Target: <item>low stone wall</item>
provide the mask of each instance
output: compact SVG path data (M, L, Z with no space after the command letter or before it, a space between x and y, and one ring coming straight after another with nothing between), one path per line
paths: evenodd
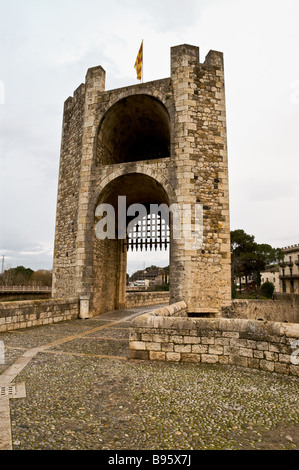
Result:
M233 300L231 307L222 308L221 316L228 318L250 319L293 323L299 323L299 295L285 294L276 294L275 300Z
M11 302L6 302L0 303L0 332L8 331L59 322L76 318L79 316L79 303L78 299L71 300L61 299L49 299L44 300L19 301Z
M146 292L126 292L126 308L132 308L158 304L168 303L170 296L169 291L150 291Z
M15 301L36 300L43 300L50 299L51 297L51 292L47 293L38 293L38 292L34 294L31 293L17 294L10 293L12 294L1 294L0 297L0 302Z
M265 322L244 319L212 318L182 318L181 314L186 315L186 309L181 302L181 308L176 304L168 307L173 309L173 316L168 316L155 310L134 319L130 331L130 358L137 359L184 362L229 364L268 371L299 376L299 365L295 363L299 360L299 325L274 322Z
M156 309L152 311L147 314L144 314L143 317L147 317L147 315L151 317L188 317L187 304L183 301L182 301Z

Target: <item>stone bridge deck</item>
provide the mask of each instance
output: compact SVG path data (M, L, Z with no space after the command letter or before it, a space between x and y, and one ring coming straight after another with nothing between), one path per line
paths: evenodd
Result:
M281 376L265 372L206 364L183 364L128 360L129 347L128 343L130 320L139 315L158 306L142 308L111 312L88 320L75 320L10 332L0 333L0 340L4 346L4 364L0 365L0 449L33 450L60 450L64 449L105 450L242 449L299 449L298 387L298 378Z

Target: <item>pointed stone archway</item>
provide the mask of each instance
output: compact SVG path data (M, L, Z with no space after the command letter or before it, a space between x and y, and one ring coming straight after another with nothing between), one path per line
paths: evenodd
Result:
M110 310L114 310L118 308L125 308L126 304L126 293L127 253L128 249L127 242L127 236L124 238L119 238L119 221L133 204L141 204L147 211L151 205L160 206L162 203L169 207L169 198L163 186L156 180L152 177L141 173L129 173L117 177L108 183L101 192L97 201L96 208L103 204L110 205L114 210L111 216L115 219L111 221L116 237L112 239L107 236L105 239L98 239L96 232L96 228L99 218L95 217L94 225L93 252L93 285L92 308L94 312L98 312ZM133 216L125 218L125 228L133 217ZM123 197L122 202L118 199ZM148 249L144 245L143 249Z

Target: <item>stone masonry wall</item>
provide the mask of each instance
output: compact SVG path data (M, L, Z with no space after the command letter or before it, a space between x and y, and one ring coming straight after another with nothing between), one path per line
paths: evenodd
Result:
M168 303L169 301L169 292L126 292L126 308L142 307L143 306L159 304Z
M0 303L0 332L8 331L36 326L49 324L78 318L79 312L79 304L78 300L51 299L51 300L20 301L12 302L4 302Z
M296 350L294 342L299 340L299 325L274 322L263 322L252 320L231 319L223 318L212 319L208 318L180 318L180 308L173 316L165 316L161 310L148 313L133 320L130 330L130 358L135 359L216 364L233 365L298 376L299 372L299 365L292 362L292 355Z
M229 318L249 319L258 320L262 320L293 323L299 323L299 296L294 294L292 299L292 294L286 294L291 298L281 297L277 293L277 300L233 300L231 307L225 307L222 309L221 316Z
M182 45L171 48L171 75L176 112L174 154L177 167L176 171L177 181L177 199L188 205L203 204L203 232L200 246L195 246L191 240L177 240L171 254L171 301L186 300L190 312L215 312L230 301L230 243L226 128L225 96L223 56L220 52L210 51L202 64L199 59L199 48L187 45ZM190 227L195 230L195 221L194 214L190 214Z
M85 94L85 85L83 84L74 92L74 96L67 99L64 105L64 112L62 130L62 137L59 174L56 221L52 294L52 298L71 297L75 295L74 289L76 276L78 250L80 252L80 241L77 236L79 223L78 216L79 193L80 187L81 155Z
M117 239L112 242L108 239L102 240L97 240L95 237L94 242L94 282L93 295L91 309L94 315L96 315L104 311L111 311L117 309L117 282L118 270L120 269L118 255ZM104 271L105 276L102 275ZM113 279L116 282L112 282Z

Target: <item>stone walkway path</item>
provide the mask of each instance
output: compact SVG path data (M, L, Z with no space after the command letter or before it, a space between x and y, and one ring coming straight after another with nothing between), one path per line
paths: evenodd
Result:
M5 361L0 366L0 450L13 450L10 410L10 398L26 398L26 391L25 382L14 384L15 379L30 362L40 353L48 353L87 357L91 357L128 360L129 321L152 308L149 307L137 309L109 312L108 316L104 315L93 320L79 320L23 330L19 330L0 334L1 340L5 347ZM96 339L98 348L105 348L98 354L85 352L87 344L85 340L83 347L84 352L77 352L72 348L86 337L90 340ZM63 345L71 342L71 352L57 350ZM116 349L120 349L120 355L113 355ZM73 334L66 334L71 330ZM20 353L19 357L15 358Z
M128 343L130 321L136 316L155 307L111 312L88 320L76 320L0 334L0 340L5 344L5 363L0 366L0 449L41 450L67 449L102 450L248 449L299 449L298 379L264 372L221 366L133 361L128 359L129 348Z

